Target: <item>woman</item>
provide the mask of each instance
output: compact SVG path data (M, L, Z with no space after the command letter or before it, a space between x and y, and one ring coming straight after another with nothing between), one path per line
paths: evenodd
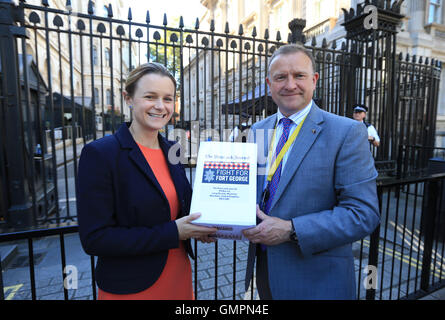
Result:
M127 79L124 95L125 100L132 110L133 120L130 124L123 123L115 134L97 140L85 146L82 151L76 188L78 212L79 234L85 253L98 257L95 273L99 290L98 299L193 299L191 268L187 253L193 258L193 254L190 243L190 238L197 238L207 242L216 229L198 226L190 223L199 217L198 213L189 215L191 196L191 188L181 164L172 165L168 160L169 150L173 144L159 134L159 130L167 124L174 111L176 81L164 66L154 63L147 63L132 71Z

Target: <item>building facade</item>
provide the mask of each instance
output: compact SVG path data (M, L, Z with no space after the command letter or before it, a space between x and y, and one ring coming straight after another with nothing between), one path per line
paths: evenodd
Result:
M345 41L346 32L343 26L344 20L343 8L349 11L350 8L356 8L358 4L363 4L364 0L268 0L264 1L256 0L202 0L201 3L208 9L201 22L202 25L210 25L211 20L215 20L215 30L222 32L225 27L225 21L229 22L231 33L236 33L239 25L243 25L246 35L251 35L254 26L256 26L258 35L263 36L267 27L271 38L275 39L279 30L282 41L286 42L289 31L288 22L295 18L305 19L306 23L304 31L306 38L306 45L310 45L314 40L319 45L325 37L327 46L330 46L335 40L338 48ZM404 17L397 34L397 46L396 51L403 54L413 56L445 61L445 5L443 0L427 0L423 1L411 0L405 0L401 7L401 13ZM445 147L445 73L442 71L440 85L436 129L436 147Z
M112 4L113 19L126 19L127 12L124 12L124 4L122 0L105 1L101 0L91 1L91 7L89 7L89 1L75 0L69 9L64 0L56 0L52 2L49 8L53 11L48 12L48 25L53 31L48 32L48 38L45 30L36 28L36 30L27 29L27 34L29 38L26 43L26 54L31 55L38 66L39 71L47 86L51 82L52 92L70 99L73 94L75 102L82 104L87 108L94 109L96 130L103 131L105 117L111 115L113 108L115 114L125 120L130 120L130 111L122 99L122 88L130 67L130 53L134 62L137 61L137 50L133 44L131 54L128 42L109 41L108 21L96 19L79 19L77 12L86 15L92 11L94 16L101 18L108 18L108 5ZM36 26L45 25L45 15L43 11L34 11L40 19ZM64 115L64 123L59 125L64 126L70 124L72 115L69 109ZM67 13L71 10L72 15L58 14L54 10L60 10ZM25 11L25 18L30 23L31 16L29 11ZM42 1L32 0L28 4L40 5ZM83 28L79 26L79 21L83 21ZM56 15L61 19L56 22Z

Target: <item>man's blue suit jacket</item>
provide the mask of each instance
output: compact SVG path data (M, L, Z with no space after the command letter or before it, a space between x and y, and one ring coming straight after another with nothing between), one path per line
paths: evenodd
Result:
M291 150L272 203L269 215L287 220L292 219L299 242L299 246L291 242L267 247L267 252L270 290L274 299L354 299L356 295L354 264L351 243L371 233L379 223L380 218L376 188L376 180L377 174L369 147L368 137L365 126L360 122L323 111L313 103L311 109ZM250 135L258 144L259 163L258 172L266 166L264 159L268 152L270 137L276 122L275 114L252 126ZM258 175L257 200L261 197L265 175ZM249 259L253 259L255 247L251 244L249 248ZM261 139L266 143L258 143ZM249 280L247 276L246 288Z
M98 286L106 292L124 294L139 292L149 287L159 278L167 260L168 250L180 247L176 223L171 220L169 203L146 160L130 133L127 124L123 123L114 135L107 136L85 145L81 153L76 190L80 241L86 253L98 257L95 273ZM181 163L173 165L167 160L172 179L176 189L181 208L178 218L189 214L192 190ZM158 135L160 146L167 159L170 147L174 144ZM190 240L184 242L187 252L193 257Z

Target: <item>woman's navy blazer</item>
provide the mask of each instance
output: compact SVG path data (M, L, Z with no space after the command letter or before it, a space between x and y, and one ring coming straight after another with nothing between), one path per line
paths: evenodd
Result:
M140 292L153 285L160 276L167 261L168 249L179 248L179 238L176 223L171 220L169 203L154 174L132 136L128 128L129 124L123 123L115 134L99 139L84 146L80 158L76 190L80 241L86 253L98 257L95 272L96 281L100 289L110 293L125 294ZM192 190L181 163L171 164L168 160L169 150L175 143L167 140L158 134L160 146L166 158L173 182L175 186L180 206L179 218L189 214ZM194 258L189 239L184 242L187 253Z

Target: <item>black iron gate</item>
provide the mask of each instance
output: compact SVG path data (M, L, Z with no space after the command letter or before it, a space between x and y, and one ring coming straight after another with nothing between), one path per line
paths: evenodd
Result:
M77 172L77 159L84 144L113 132L122 122L131 120L131 113L121 97L126 76L131 69L144 61L156 61L165 64L178 80L178 93L175 114L163 133L171 139L179 139L186 149L190 177L200 141L208 139L229 139L233 128L247 121L247 126L277 111L264 80L268 70L268 59L275 49L285 43L279 31L273 41L267 29L261 37L255 28L245 31L241 25L235 32L227 24L223 33L215 32L213 21L208 31L201 30L198 20L193 27L186 28L182 18L175 22L179 27L169 27L166 15L162 26L151 25L149 13L144 24L133 21L130 9L127 20L116 19L110 5L106 17L96 16L93 1L89 2L87 14L72 12L69 0L65 9L51 8L45 0L40 7L20 1L17 7L11 1L3 0L0 6L0 227L30 227L49 222L76 221L74 184ZM373 151L377 161L396 161L406 145L421 145L432 151L434 145L436 112L441 65L439 61L396 54L397 23L401 20L399 1L375 2L379 7L380 24L377 29L364 29L363 5L345 13L346 38L329 44L324 40L319 47L315 41L307 47L313 51L320 77L315 94L316 101L325 110L344 116L351 116L353 103L366 103L369 107L368 120L374 124L382 138L381 146ZM393 215L391 192L397 197L410 196L410 189L406 187L400 192L400 183L381 185L381 208L388 217ZM368 263L375 263L379 257L379 242L383 241L385 255L388 222L369 239L361 242L360 257L362 262L363 246L370 245ZM290 31L286 42L304 42L304 20L295 19L289 23ZM394 241L393 264L397 246ZM440 264L439 280L443 278ZM408 228L406 220L401 228Z
M0 221L12 226L33 225L53 219L71 220L75 218L74 182L77 174L77 160L83 144L113 132L122 122L131 120L131 112L123 102L122 92L126 76L133 67L145 61L157 61L166 65L178 80L178 93L175 114L163 133L171 139L179 139L187 151L187 164L192 168L201 139L229 139L233 128L247 122L247 126L275 112L276 106L270 97L265 79L268 71L268 59L275 49L285 44L279 31L273 41L267 29L261 38L255 27L245 32L241 24L235 33L227 23L223 33L216 32L212 21L209 31L201 30L198 19L193 27L185 27L182 17L174 22L179 27L169 27L166 15L162 26L150 24L149 11L144 23L134 22L130 9L126 20L116 19L110 4L107 16L96 16L93 1L89 2L87 14L72 12L69 0L65 9L51 8L45 0L40 7L20 1L17 7L10 0L0 1L1 54L0 165ZM363 5L345 12L346 38L329 44L324 40L319 47L314 40L308 48L313 51L320 77L315 94L316 102L329 112L351 117L354 103L366 103L370 108L367 120L374 124L382 139L381 147L373 151L377 161L396 161L401 145L434 146L436 113L441 62L396 54L397 26L401 19L399 1L378 2L379 24L377 29L367 29L364 25ZM304 41L304 20L295 19L289 23L290 31L286 42Z

